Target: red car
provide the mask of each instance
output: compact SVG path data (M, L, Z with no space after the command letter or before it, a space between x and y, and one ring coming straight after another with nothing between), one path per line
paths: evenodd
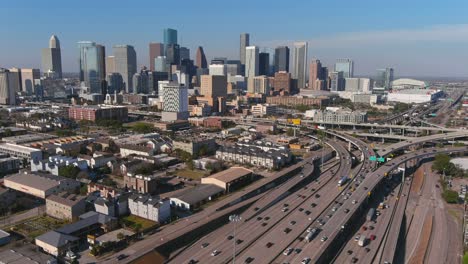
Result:
M370 238L371 240L375 240L376 236L375 235L371 235Z
M364 225L362 228L363 231L366 231L367 229L366 225L365 227Z

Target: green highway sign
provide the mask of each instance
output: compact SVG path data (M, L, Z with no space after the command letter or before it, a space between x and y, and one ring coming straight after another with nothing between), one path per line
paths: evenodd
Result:
M385 162L385 158L384 157L380 157L376 160L379 162L383 162L381 163Z
M377 160L376 156L370 156L369 160L372 161L376 161Z

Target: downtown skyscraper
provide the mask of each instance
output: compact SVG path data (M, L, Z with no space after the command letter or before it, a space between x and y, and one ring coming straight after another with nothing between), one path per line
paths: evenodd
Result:
M89 88L88 93L102 93L102 88L103 82L105 79L105 49L103 45L98 45L94 42L88 41L78 41L79 57L80 81L87 87Z
M61 79L62 77L62 70L61 55L60 42L57 36L52 35L49 41L49 47L42 49L41 53L42 61L42 69L43 73L53 77Z
M205 53L204 52L203 47L199 46L197 49L196 56L196 66L201 69L206 69L208 67Z
M336 63L335 64L335 69L333 69L337 72L343 72L343 78L352 78L354 75L354 63L352 60L348 59L338 59Z
M247 48L246 46L245 59L245 77L249 78L253 77L258 76L259 72L259 48L255 46L248 46Z
M135 50L133 46L127 45L114 45L113 48L114 62L115 72L120 74L123 80L126 93L131 93L133 86L133 76L137 71L137 59Z
M160 56L164 56L164 47L163 43L150 43L149 46L149 54L150 66L150 70L153 71L155 70L155 59Z
M294 79L297 79L297 88L300 89L305 88L306 81L307 63L308 43L306 42L295 42L294 45L293 61L294 65L293 72L292 74Z
M308 88L314 90L323 90L326 88L327 70L326 68L322 67L320 60L313 60L310 65L309 70L309 84Z
M164 51L164 55L167 56L167 49L168 45L174 44L178 44L177 31L177 30L169 28L167 28L163 30L163 37Z
M250 37L249 33L242 33L240 36L240 60L242 65L245 65L246 61L246 46L247 48L250 44Z
M285 46L280 46L276 48L275 49L275 53L274 62L275 72L284 71L289 72L289 65L290 51L289 47Z
M377 71L375 79L375 87L381 88L385 88L385 90L389 90L391 88L391 84L394 79L394 69L392 68L386 68L382 69L377 69Z
M270 64L269 53L264 52L260 52L262 53L259 53L259 75L269 75L270 69Z

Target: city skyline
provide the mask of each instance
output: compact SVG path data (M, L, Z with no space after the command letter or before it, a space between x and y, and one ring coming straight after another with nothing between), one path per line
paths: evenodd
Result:
M387 8L386 14L399 11L398 18L387 18L383 21L376 12L381 4L370 7L366 1L345 5L330 18L320 14L328 12L318 12L313 18L300 17L310 4L304 2L298 16L284 16L292 9L288 8L283 10L275 4L260 1L251 6L252 11L245 15L245 21L251 21L252 16L259 15L255 10L265 7L285 19L271 24L250 25L245 22L239 23L234 19L242 14L239 8L224 13L221 6L210 6L212 11L218 11L215 16L203 17L195 21L192 15L186 17L182 15L173 20L168 20L170 14L164 14L155 19L151 14L156 10L156 6L141 10L126 3L114 11L128 10L129 14L139 13L139 19L134 21L127 19L113 20L102 10L110 8L103 3L97 4L94 10L84 15L84 19L73 19L83 15L80 11L75 14L66 11L72 8L82 8L85 4L51 1L57 4L42 6L33 2L29 5L14 3L7 3L0 13L7 20L12 20L39 12L43 14L41 21L37 21L35 31L26 33L29 25L27 21L0 26L0 34L10 37L0 44L0 54L4 67L40 68L41 64L40 48L46 47L48 38L55 33L61 40L63 72L78 72L75 42L88 40L105 45L109 51L113 45L134 45L138 58L138 67L144 66L150 67L148 46L150 42L163 42L163 28L175 28L178 32L178 41L181 47L186 47L194 51L199 46L203 46L208 60L215 57L223 56L232 59L239 59L239 35L243 32L250 32L250 45L273 49L278 46L306 40L309 44L308 64L311 58L319 58L325 66L331 66L337 58L352 58L356 65L356 75L371 75L377 68L390 67L396 68L399 76L466 76L463 63L468 57L464 52L458 52L468 41L468 26L464 21L460 6L453 7L449 4L435 3L425 4L428 10L437 10L437 14L423 15L415 3L405 10L397 8L398 4ZM201 10L211 3L187 3L187 10ZM317 8L326 11L333 7L333 3L320 3ZM213 19L221 18L221 14L227 16L224 23L212 23ZM361 16L351 11L356 8L363 8L362 12L366 12L366 16ZM303 25L323 25L310 28ZM145 27L136 27L140 24L152 25ZM331 23L331 18L337 21Z

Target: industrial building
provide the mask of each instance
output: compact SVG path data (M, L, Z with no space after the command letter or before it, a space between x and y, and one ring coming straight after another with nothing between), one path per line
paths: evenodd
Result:
M20 173L4 178L4 186L11 189L34 196L44 199L48 196L52 194L56 194L65 191L74 191L80 187L80 183L77 181L68 178L46 174L33 173L23 172L25 173Z
M182 191L170 198L170 202L171 206L181 210L191 210L191 211L195 210L205 203L212 200L223 193L224 193L224 189L218 186L211 184L203 184L197 186L193 188L187 189Z
M388 92L387 101L392 102L398 102L410 104L414 103L418 104L419 103L424 103L433 102L439 98L443 95L442 91L433 89L403 89L401 90L393 90L389 94Z
M242 167L232 167L230 168L207 177L202 178L201 181L202 184L212 184L223 188L226 192L230 192L248 183L252 180L253 173L252 171Z

